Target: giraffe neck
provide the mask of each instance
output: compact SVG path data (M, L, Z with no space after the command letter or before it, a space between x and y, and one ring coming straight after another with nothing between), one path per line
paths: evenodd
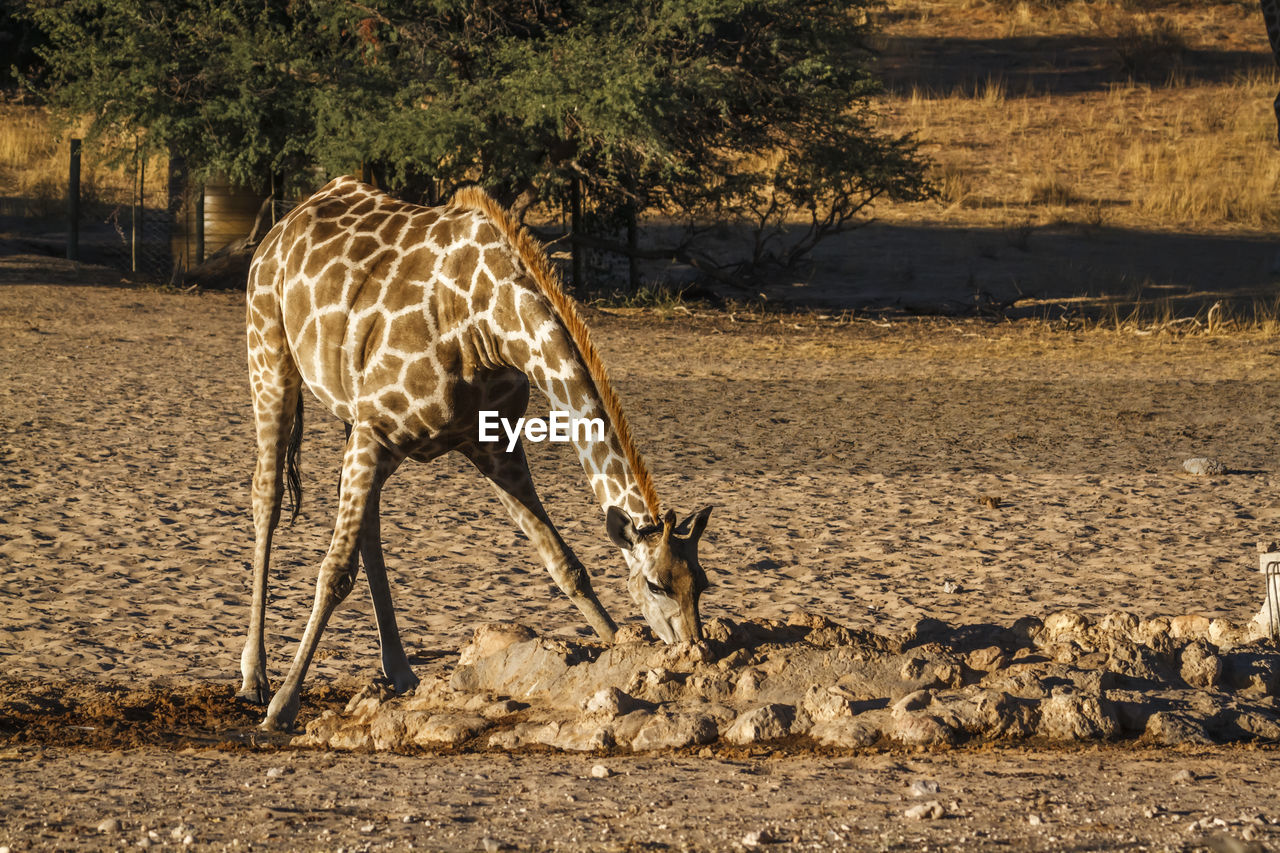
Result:
M543 247L504 208L477 187L459 189L449 204L454 209L475 211L473 242L484 247L484 281L492 282L495 290L492 308L486 313L488 328L486 348L500 354L499 362L522 371L550 399L552 411L565 412L570 418L597 421L603 435L580 432L570 436L602 509L615 506L628 513L639 527L654 523L660 514L659 499L646 467L632 439L628 423L573 299L565 293Z
M504 338L497 347L505 362L525 373L531 383L549 399L551 412L562 412L568 424L565 431L587 475L591 487L602 510L617 506L629 514L639 527L656 523L658 509L646 497L646 483L653 490L647 471L635 450L626 452L631 440L625 418L615 406L616 416L610 411L598 382L608 380L596 376L560 317L537 291L521 287L514 282L509 285L521 290L521 316L529 334L515 339Z

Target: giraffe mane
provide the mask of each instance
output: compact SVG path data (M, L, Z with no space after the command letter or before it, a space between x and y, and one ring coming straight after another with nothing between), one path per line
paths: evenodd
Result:
M563 288L558 272L551 264L544 248L523 225L517 222L507 209L477 185L460 188L449 201L453 207L480 211L497 226L514 248L519 258L564 325L601 399L647 507L654 520L661 518L660 503L652 478L636 446L620 401L609 380L606 369L592 341L588 328L578 312L575 301Z

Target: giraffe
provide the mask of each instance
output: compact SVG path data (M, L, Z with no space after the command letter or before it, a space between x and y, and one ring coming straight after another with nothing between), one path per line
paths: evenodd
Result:
M1276 63L1280 67L1280 0L1259 0L1270 43ZM1277 119L1277 127L1278 139L1280 139L1280 94L1278 94L1273 103L1274 109Z
M399 637L381 549L378 502L385 482L405 459L425 462L455 450L491 481L503 506L533 544L553 579L600 637L611 642L617 626L599 603L585 569L550 521L535 490L521 443L480 441L479 412L494 411L511 421L525 413L532 385L547 395L553 409L604 421L603 441L576 430L572 442L605 517L605 529L629 569L627 588L652 630L666 643L701 641L699 598L708 585L697 548L712 507L706 507L678 524L673 510L660 515L660 501L588 331L537 241L479 187L464 187L443 207L420 207L395 199L349 176L332 181L277 223L258 248L251 264L247 290L247 345L258 454L252 485L254 531L253 585L248 634L241 660L241 696L262 704L268 695L264 630L269 554L287 484L296 512L301 493L297 472L303 386L348 427L334 532L319 570L313 606L289 672L267 708L264 729L288 729L296 719L302 681L333 609L351 592L362 561L374 607L383 673L399 693L417 684Z

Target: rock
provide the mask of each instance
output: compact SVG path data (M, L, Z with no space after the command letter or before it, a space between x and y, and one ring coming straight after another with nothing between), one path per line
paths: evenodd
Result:
M939 785L936 780L926 779L919 779L912 782L907 792L914 797L920 797L929 796L937 793L939 789Z
M1190 769L1184 768L1173 773L1169 780L1176 784L1184 784L1196 781L1196 776Z
M487 720L498 720L516 713L528 707L528 705L509 699L489 703L479 711L479 715Z
M616 687L605 687L593 694L584 704L584 711L588 714L592 714L613 717L625 715L639 707L635 699Z
M1075 740L1108 739L1115 736L1120 729L1112 707L1098 695L1087 695L1071 692L1058 692L1043 700L1040 705L1040 733L1052 740L1070 741Z
M265 774L267 778L279 778L285 775L286 769L278 766L276 767L272 767L267 770Z
M96 830L101 833L116 833L121 831L121 825L118 819L112 817L103 819L97 826Z
M604 765L600 764L595 764L590 771L590 777L599 779L608 778L613 775L612 771Z
M756 668L751 667L743 670L735 684L733 696L737 701L750 701L758 696L766 675Z
M374 717L369 726L369 733L375 749L380 750L388 750L402 748L410 739L406 734L405 718L411 714L423 716L423 712L413 711L406 712L402 709L386 709Z
M496 853L508 845L496 839L487 836L481 839L480 846L486 853Z
M965 665L972 670L980 672L991 672L999 669L1007 665L1008 655L998 646L994 645L972 651L965 656Z
M530 641L536 638L536 633L529 627L517 622L493 622L480 625L475 629L470 643L460 651L459 665L469 665L503 651L517 643Z
M411 712L406 714L404 723L406 740L418 746L454 746L475 737L492 725L480 716L457 714L428 714L424 712Z
M338 727L328 738L327 745L332 748L343 750L362 750L371 748L373 745L368 726L360 722L353 722Z
M1170 619L1169 630L1170 635L1176 639L1201 640L1205 639L1209 631L1210 621L1207 617L1197 614L1187 614Z
M842 717L853 717L853 702L846 697L833 692L828 688L823 688L815 685L810 687L803 698L801 704L801 708L808 716L813 723L823 722Z
M723 735L725 740L738 745L743 745L784 738L790 733L792 723L795 717L795 712L793 706L778 704L770 704L745 712L737 718Z
M1219 685L1223 671L1223 660L1203 641L1198 639L1186 645L1181 654L1180 676L1189 686L1205 689L1214 689Z
M1087 618L1075 610L1065 609L1048 615L1044 620L1040 636L1046 640L1060 640L1064 638L1074 638L1087 634L1090 624Z
M1221 476L1227 472L1227 468L1220 460L1208 457L1194 457L1184 461L1183 468L1187 473L1196 476Z
M750 849L765 844L771 843L773 839L767 830L757 830L746 833L741 842L742 846Z
M909 808L904 811L904 817L914 820L927 820L938 819L944 816L945 810L939 802L935 801L929 801L929 802L918 804Z
M1105 632L1132 638L1140 623L1139 619L1131 612L1118 610L1107 613L1098 623L1098 629Z
M928 707L933 702L933 692L929 690L917 690L906 695L897 700L891 707L891 714L896 718Z
M1221 649L1230 649L1250 642L1252 638L1249 624L1242 625L1224 618L1211 619L1207 633L1207 638L1209 642Z
M616 742L613 731L609 726L594 719L586 719L572 722L552 722L540 729L535 736L536 742L562 750L583 752L604 750L612 748Z
M956 738L956 732L939 719L931 715L920 713L894 715L892 725L888 733L891 738L905 745L916 746L925 746L951 744Z
M1205 745L1212 744L1213 740L1208 736L1202 723L1187 714L1161 710L1148 716L1144 733L1144 737L1158 744L1170 746L1186 743L1192 743Z
M631 741L632 751L644 751L682 748L687 746L707 744L716 740L718 736L718 728L712 719L702 714L671 714L665 712L650 715L649 719L643 723Z
M880 729L871 723L861 718L837 718L814 724L808 733L809 737L822 745L846 748L855 748L869 746L879 741L882 735Z

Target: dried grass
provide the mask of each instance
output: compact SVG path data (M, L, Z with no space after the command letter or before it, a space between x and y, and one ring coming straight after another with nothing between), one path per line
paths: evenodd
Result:
M45 111L36 107L0 104L0 214L23 217L52 218L62 215L66 204L69 163L69 141L56 133ZM81 200L84 207L128 205L133 197L134 173L129 167L109 167L106 162L112 152L86 147L81 157ZM147 163L146 190L148 205L163 205L165 188L163 180L165 160L156 156Z

